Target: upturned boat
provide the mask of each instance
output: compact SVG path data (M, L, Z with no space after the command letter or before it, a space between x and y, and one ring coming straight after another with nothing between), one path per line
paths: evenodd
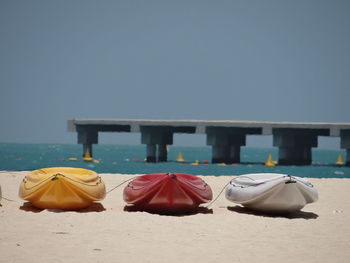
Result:
M297 211L303 208L306 204L318 201L318 193L314 186L304 178L284 174L268 173L258 173L256 174L247 174L239 176L231 181L227 187L225 194L227 199L233 202L244 206L251 209L266 212L275 212L280 213Z
M106 194L105 185L101 178L93 171L81 168L61 167L51 167L32 171L22 181L19 188L19 196L23 199L29 201L34 206L41 209L51 209L72 210L76 210L88 207L94 201L102 200Z
M192 175L180 173L159 173L155 174L149 174L138 177L129 183L124 189L123 197L126 202L132 205L139 210L160 212L163 213L178 213L192 211L198 208L200 204L208 202L212 199L212 191L209 185L200 178Z

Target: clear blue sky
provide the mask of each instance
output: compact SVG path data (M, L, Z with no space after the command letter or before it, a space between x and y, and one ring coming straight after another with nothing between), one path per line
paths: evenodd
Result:
M152 1L134 0L115 1L66 0L0 0L0 142L23 142L76 143L76 134L66 132L66 120L73 118L133 118L156 119L223 119L238 120L350 122L350 1L346 0L268 0L264 1L228 0L209 1L203 0ZM127 143L138 143L140 134L101 137L101 142ZM203 137L193 135L185 138L189 143L202 142Z

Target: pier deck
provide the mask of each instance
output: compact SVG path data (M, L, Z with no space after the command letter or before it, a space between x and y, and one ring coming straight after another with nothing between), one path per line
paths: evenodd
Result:
M273 135L273 146L279 147L279 164L286 165L306 165L311 164L312 159L311 152L311 148L318 146L318 136L333 136L341 138L340 148L347 150L346 164L350 166L350 123L310 122L279 122L257 121L219 120L154 120L120 119L74 119L68 121L68 130L74 132L78 132L78 143L83 145L83 151L84 155L88 151L92 155L92 144L98 144L98 132L137 132L141 133L141 143L147 145L147 162L156 162L167 161L166 145L173 145L173 133L207 134L207 145L212 146L212 162L217 163L240 163L240 147L245 145L246 141L246 135Z

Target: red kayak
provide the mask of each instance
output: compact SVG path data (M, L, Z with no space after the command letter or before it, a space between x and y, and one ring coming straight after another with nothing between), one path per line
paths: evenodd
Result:
M196 209L202 203L209 202L212 198L212 191L209 185L200 178L192 175L180 173L160 173L156 174L149 174L138 177L129 183L124 190L124 199L128 204L132 204L139 210L163 212L165 213L178 212L187 212Z

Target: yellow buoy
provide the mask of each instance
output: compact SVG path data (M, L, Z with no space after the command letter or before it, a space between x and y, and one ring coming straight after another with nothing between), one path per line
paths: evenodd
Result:
M272 155L273 154L269 154L267 161L265 162L265 166L272 167L276 166L276 162L274 160L273 162Z
M92 162L93 160L93 159L89 151L90 150L87 150L83 158L84 161L87 162Z
M197 159L196 161L191 163L191 165L198 165L199 163L199 161Z
M79 160L75 157L72 157L67 160L71 161L75 161Z
M338 159L337 160L336 165L343 165L344 164L343 160L342 155L338 155Z
M176 160L178 162L184 162L185 161L182 153L180 152L179 151L178 156Z

